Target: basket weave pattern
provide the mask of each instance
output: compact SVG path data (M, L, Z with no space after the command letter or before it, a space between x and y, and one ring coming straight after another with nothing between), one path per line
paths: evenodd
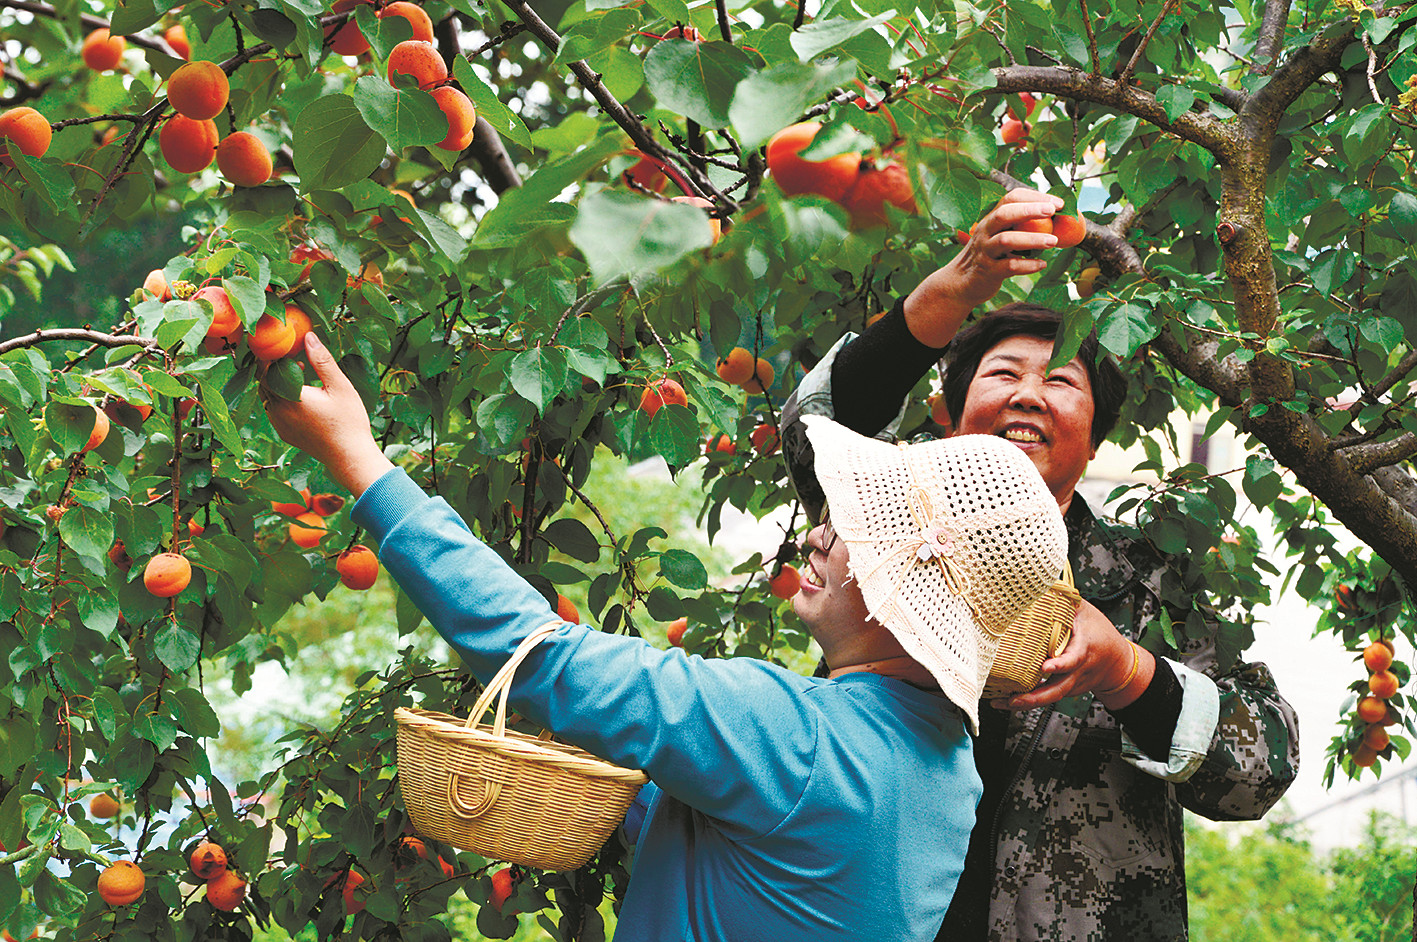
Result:
M467 722L436 711L396 709L399 782L411 821L419 833L483 856L547 870L570 870L585 865L617 827L646 776L603 761L576 747L505 729L506 697L515 668L533 646L557 628L555 623L532 633L486 688ZM491 729L471 725L486 712L493 696L499 697L496 718Z
M1055 583L1011 624L1001 639L982 694L983 699L1006 697L1016 693L1029 691L1038 686L1042 678L1041 666L1043 661L1060 653L1070 640L1072 626L1081 598L1075 587L1070 566L1064 566L1061 579Z

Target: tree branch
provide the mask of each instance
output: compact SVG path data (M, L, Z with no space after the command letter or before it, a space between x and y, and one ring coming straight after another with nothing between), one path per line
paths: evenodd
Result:
M520 175L506 150L500 133L479 114L475 120L473 140L469 146L473 157L478 163L484 180L499 195L507 190L523 185ZM439 48L456 51L460 47L456 17L447 17L434 26ZM507 23L496 41L501 42L525 28L521 25ZM452 63L448 62L449 70L452 73Z
M1264 141L1268 154L1268 142L1281 116L1300 95L1322 75L1339 68L1344 50L1356 39L1354 22L1346 18L1326 28L1312 43L1299 49L1274 72L1272 80L1252 96L1241 113L1248 123L1258 123L1257 131Z
M73 340L87 341L98 346L114 348L131 345L141 346L150 350L160 349L160 345L155 339L132 335L115 335L84 328L54 328L37 330L33 333L0 342L0 356L16 349L31 347L47 342Z
M1176 0L1166 0L1165 4L1142 38L1128 63L1117 77L1117 81L1124 85L1130 85L1135 70L1146 48L1162 22L1175 4Z
M1266 0L1256 43L1252 54L1253 62L1249 73L1253 75L1262 75L1269 74L1277 64L1279 52L1282 48L1284 35L1290 8L1290 0Z
M1407 432L1394 438L1381 442L1359 445L1339 450L1352 469L1359 474L1367 475L1379 468L1391 466L1410 459L1417 454L1417 433Z
M62 15L51 6L31 0L0 0L0 8L9 8L26 11L39 16L56 19L67 18L68 14ZM124 34L126 41L136 46L160 52L170 56L175 52L164 42L141 33ZM98 16L87 13L80 13L80 20L83 26L93 29L110 27L110 22Z
M598 74L583 60L576 60L567 64L573 73L611 119L627 132L638 149L644 153L669 163L674 163L669 152L659 145L648 128L609 92ZM544 45L553 52L559 50L562 38L541 19L525 0L503 0L506 4ZM691 165L686 164L683 169L695 192L688 194L702 196L711 195L723 207L736 208L737 203L724 194L708 180L707 176Z
M715 0L715 6L719 28L723 40L731 44L734 41L725 0Z
M1082 18L1088 41L1090 62L1093 75L1100 76L1101 72L1100 58L1086 0L1081 0Z
M1143 119L1161 129L1206 148L1222 163L1238 160L1242 154L1237 135L1226 123L1206 112L1192 110L1180 115L1173 123L1153 95L1136 87L1110 78L1093 76L1074 68L1013 65L994 69L998 92L1009 93L1026 91L1041 92L1075 100L1097 103Z
M1366 401L1375 401L1390 390L1415 370L1417 370L1417 349L1412 349L1391 372L1368 390L1362 398Z

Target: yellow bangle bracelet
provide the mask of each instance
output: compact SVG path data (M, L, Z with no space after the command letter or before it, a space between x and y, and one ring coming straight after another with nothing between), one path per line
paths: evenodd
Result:
M1125 680L1119 685L1110 689L1097 692L1097 696L1104 697L1123 692L1132 682L1138 673L1140 662L1140 647L1133 642L1128 641L1133 654L1133 659L1131 668Z

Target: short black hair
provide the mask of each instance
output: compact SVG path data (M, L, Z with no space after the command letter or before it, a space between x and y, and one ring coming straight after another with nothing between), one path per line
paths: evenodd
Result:
M1000 342L1010 337L1022 335L1054 341L1061 327L1062 314L1050 308L1023 301L1005 305L989 313L954 338L947 353L948 363L943 385L946 407L955 425L961 420L968 388L984 355ZM1115 427L1127 394L1126 380L1116 363L1101 351L1097 335L1093 331L1082 341L1077 357L1085 368L1091 385L1094 408L1091 430L1091 442L1094 448L1101 444Z

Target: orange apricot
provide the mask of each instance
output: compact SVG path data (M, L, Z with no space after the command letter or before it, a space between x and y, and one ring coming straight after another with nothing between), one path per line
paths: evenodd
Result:
M259 361L270 362L283 357L291 351L294 345L295 331L294 326L266 312L260 317L247 336L248 347Z
M663 192L669 182L669 177L662 171L660 163L653 158L641 154L639 161L623 173L623 177L627 182L631 182L638 187L657 193Z
M801 122L784 129L773 136L767 144L766 155L769 172L784 195L817 194L839 202L854 185L860 172L861 158L859 154L851 153L841 154L817 162L799 157L799 153L810 145L822 126L819 122Z
M396 45L391 51L388 59L387 76L390 83L396 85L395 76L401 74L414 76L418 88L428 89L448 79L447 65L430 42L418 40L407 40Z
M511 896L514 890L511 867L500 869L491 875L491 881L492 889L489 901L500 914L504 905Z
M150 559L144 571L144 585L152 595L162 598L170 598L179 594L190 584L191 574L191 565L183 556L173 553L164 553L156 555Z
M284 312L285 322L293 328L295 338L291 350L293 354L298 354L304 350L305 336L312 331L313 325L309 316L297 305L293 303L287 303Z
M568 622L577 623L580 621L578 609L573 602L562 595L558 593L557 597L556 614L563 620Z
M164 273L162 269L153 269L145 278L142 288L146 296L151 299L166 301L171 299L172 295Z
M227 855L220 845L210 841L203 841L194 850L190 856L190 864L192 872L200 879L204 881L210 880L226 870L228 863Z
M681 384L674 380L666 378L657 383L647 386L641 396L639 408L652 418L665 404L687 405L687 396Z
M48 151L52 138L52 129L49 123L38 111L30 107L17 107L0 114L0 141L8 140L13 141L18 150L28 157L41 157ZM0 166L13 167L13 162L4 145L0 143Z
M1369 689L1373 696L1385 700L1395 695L1399 687L1399 682L1395 674L1387 670L1381 670L1371 674L1368 681Z
M1394 659L1392 650L1386 645L1380 642L1372 642L1363 651L1363 662L1370 672L1386 671L1391 666Z
M213 320L206 333L207 338L220 337L228 337L242 325L239 315L232 304L226 291L219 286L212 285L200 288L192 298L209 302L214 310Z
M130 860L118 860L101 872L97 882L97 888L102 899L110 906L126 905L135 901L142 895L145 883L145 876L140 868Z
M1086 235L1086 223L1081 217L1060 214L1053 217L1053 235L1058 239L1057 248L1068 248L1078 245Z
M84 446L80 449L80 454L85 453L99 446L105 440L110 429L110 419L104 412L95 408L95 420L88 439Z
M229 80L223 69L213 61L199 60L182 65L172 73L168 81L168 102L180 115L198 121L212 119L223 111L229 99Z
M474 136L476 117L476 110L470 99L459 90L447 85L433 88L431 94L449 122L449 130L447 136L435 146L452 151L462 151L470 144Z
M1358 702L1356 711L1359 718L1366 723L1379 723L1386 719L1388 714L1388 706L1385 701L1374 696L1369 695L1364 697Z
M407 0L395 0L387 5L377 14L381 18L392 16L401 16L408 21L412 29L412 39L432 43L434 39L433 23L427 12L420 6Z
M89 33L82 42L81 55L86 65L95 71L103 72L115 69L121 61L126 45L126 40L121 36L112 36L108 28L99 28Z
M879 167L863 164L858 178L848 193L840 201L851 215L853 228L867 228L885 225L887 221L885 206L888 202L910 215L919 212L908 174L899 163L891 162Z
M271 501L272 512L291 517L298 517L308 511L311 494L309 488L304 488L299 492L304 502L300 503Z
M216 162L221 173L234 185L245 187L259 186L269 180L273 171L273 161L271 155L259 138L247 131L233 133L219 143L216 150Z
M379 571L379 564L376 554L366 546L356 545L342 552L336 562L336 569L342 583L347 587L357 590L366 590L372 587L376 581Z
M183 25L175 23L164 31L163 38L178 56L183 59L190 59L191 49Z
M179 114L168 118L159 135L159 148L163 157L172 168L181 173L196 173L208 167L214 161L219 136L215 123L210 120L194 120Z
M1024 146L1030 130L1030 125L1007 115L1003 120L1000 128L1001 138L1004 144L1019 147Z
M320 247L301 244L294 247L291 251L289 259L292 264L305 264L296 281L303 281L307 279L314 264L318 261L333 261L335 256L327 250Z
M327 531L324 520L319 515L312 512L307 512L298 515L288 526L288 533L292 542L303 548L312 548L320 543Z
M771 387L775 378L775 370L771 363L767 360L760 357L755 359L752 376L739 385L751 395L761 394Z
M345 505L345 499L338 495L330 493L313 494L308 500L308 507L312 512L321 517L327 517L337 513Z
M780 599L792 599L800 589L801 580L798 570L790 564L784 564L778 574L770 578L769 587L771 594Z
M232 352L241 344L245 335L244 325L238 323L232 331L226 334L208 334L203 341L203 347L206 352L212 355L219 355Z
M769 455L777 451L779 446L779 441L776 428L772 425L767 423L759 423L750 434L750 441L759 454Z
M336 30L333 26L326 30L326 36L332 51L339 55L357 56L369 51L370 45L363 35L356 22L355 18L352 14L343 25ZM332 7L332 13L341 13L351 11L361 3L368 3L372 0L336 0Z
M206 899L213 908L228 912L235 910L245 900L247 885L246 881L229 869L225 869L206 882Z
M743 347L734 347L724 356L718 359L716 365L716 372L720 379L727 383L738 385L748 381L753 375L756 359L752 353Z
M673 646L678 647L682 647L683 637L687 630L688 626L688 621L687 617L680 617L671 623L666 633L667 640Z
M110 819L116 817L121 812L121 805L113 796L107 793L98 793L91 798L88 806L90 815L96 819Z

